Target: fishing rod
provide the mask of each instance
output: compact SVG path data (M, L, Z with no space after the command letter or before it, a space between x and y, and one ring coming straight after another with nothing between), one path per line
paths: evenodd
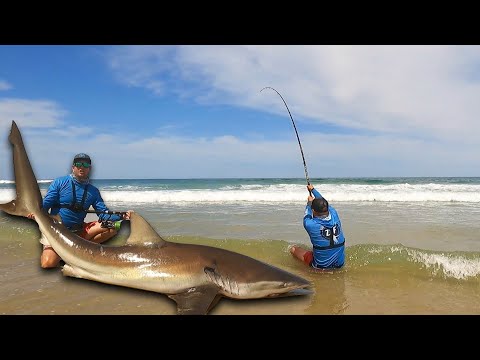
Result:
M101 227L104 228L114 229L118 231L120 229L121 225L121 220L119 221L115 221L111 220L111 216L114 215L118 215L122 217L124 217L122 216L128 212L114 211L107 210L103 211L91 210L86 210L87 213L105 214L110 215L107 219L101 221L99 220L100 224L101 222Z
M296 135L298 142L301 154L303 160L305 175L307 183L307 185L310 185L310 182L308 174L307 167L302 147L297 129L293 118L286 102L282 96L277 90L272 87L264 87L260 92L267 88L275 91L280 97L284 103L290 116ZM312 195L310 190L310 195Z
M91 210L86 210L87 213L105 214L112 215L123 215L127 213L128 212L114 211L107 210L103 211Z

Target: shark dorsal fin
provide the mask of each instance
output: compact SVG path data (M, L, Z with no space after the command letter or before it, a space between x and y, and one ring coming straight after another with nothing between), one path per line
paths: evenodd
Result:
M153 244L163 246L166 242L152 227L142 216L137 213L133 212L130 218L130 235L125 243L130 245L135 244Z

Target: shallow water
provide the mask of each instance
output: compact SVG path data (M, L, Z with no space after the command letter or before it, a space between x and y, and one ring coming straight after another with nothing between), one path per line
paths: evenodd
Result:
M225 239L212 239L189 235L164 236L169 241L202 244L224 248L244 254L307 278L313 283L313 294L288 298L249 300L222 299L210 314L223 315L260 314L264 315L343 314L480 314L480 254L472 251L465 252L430 250L408 247L401 244L359 244L347 246L347 257L346 266L340 270L321 272L308 268L291 256L287 249L290 242L283 240ZM153 314L168 315L176 313L176 304L165 295L63 276L60 268L44 270L39 267L40 246L38 242L39 232L35 222L6 215L0 223L0 314L103 314L108 315L133 314ZM129 226L125 224L119 234L108 244L121 245L129 235ZM156 220L164 223L164 218Z

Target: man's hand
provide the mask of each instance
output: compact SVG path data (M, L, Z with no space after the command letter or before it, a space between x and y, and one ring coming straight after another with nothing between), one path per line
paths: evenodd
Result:
M130 220L131 214L135 211L131 210L129 210L123 215L123 219L126 220Z
M311 184L309 184L307 185L307 189L311 194L311 192L314 188L315 187Z
M314 199L314 197L313 196L309 196L307 200L308 202L312 202Z

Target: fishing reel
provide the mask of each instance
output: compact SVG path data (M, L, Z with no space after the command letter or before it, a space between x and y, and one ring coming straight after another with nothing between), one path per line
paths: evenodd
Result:
M116 215L115 214L119 215L123 215L125 213L123 212L114 212L106 211L108 212L103 212L109 215L107 218L108 219L102 220L100 221L102 229L103 228L113 229L117 231L120 229L122 220L115 220L115 221L110 219L112 215Z
M101 228L115 229L117 231L120 229L121 225L121 220L117 221L108 220L104 220L100 222L101 224Z
M126 212L111 211L109 210L103 211L91 210L87 210L87 213L105 214L110 215L104 220L97 220L101 223L101 228L115 229L117 231L120 229L122 220L111 220L111 216L114 215L119 215L123 217L126 213Z

